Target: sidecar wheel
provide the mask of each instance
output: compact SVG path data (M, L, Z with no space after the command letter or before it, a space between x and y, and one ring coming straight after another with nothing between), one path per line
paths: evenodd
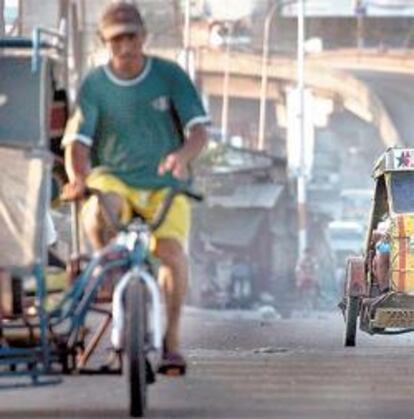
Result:
M346 301L345 316L345 326L344 347L355 347L356 337L357 322L359 307L359 297L347 297Z

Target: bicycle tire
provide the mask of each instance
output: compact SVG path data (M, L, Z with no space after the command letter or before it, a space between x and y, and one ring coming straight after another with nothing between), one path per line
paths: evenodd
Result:
M24 292L22 279L13 277L11 281L12 291L12 309L13 315L19 315L19 316L23 314L23 304Z
M344 347L354 347L356 343L357 321L358 315L359 301L358 297L347 297L346 305L345 318L345 326Z
M145 323L146 312L145 311L145 286L137 277L132 279L126 290L126 326L125 331L126 359L127 377L129 389L130 405L130 417L144 417L146 409L146 398L147 394L145 355L144 345Z

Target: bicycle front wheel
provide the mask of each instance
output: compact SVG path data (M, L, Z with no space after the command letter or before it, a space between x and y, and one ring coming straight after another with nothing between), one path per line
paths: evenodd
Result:
M126 316L125 341L126 357L127 377L129 389L130 403L130 415L133 417L143 417L146 409L146 381L144 341L146 316L145 305L145 285L137 278L133 278L127 288L125 304Z

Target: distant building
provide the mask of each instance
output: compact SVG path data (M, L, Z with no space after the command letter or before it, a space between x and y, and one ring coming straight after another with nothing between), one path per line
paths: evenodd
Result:
M210 279L222 286L228 279L219 267L232 265L238 260L248 265L253 277L252 286L256 299L265 292L283 298L293 285L294 268L296 261L296 217L294 198L287 183L286 170L286 159L276 158L244 149L240 150L230 147L226 154L216 161L206 165L210 170L199 173L198 180L206 195L205 205L198 205L194 208L193 217L194 228L190 248L191 253L193 285L200 290ZM216 277L211 279L212 271ZM219 163L226 160L228 164Z

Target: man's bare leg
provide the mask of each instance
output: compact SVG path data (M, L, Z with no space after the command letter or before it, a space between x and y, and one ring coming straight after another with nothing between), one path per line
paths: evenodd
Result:
M89 198L85 208L82 211L82 223L87 236L94 250L100 249L108 243L109 239L113 237L115 233L108 225L104 215L104 210L101 205L97 196L93 196ZM105 193L104 198L113 214L117 217L121 214L123 199L117 193Z
M179 333L181 309L186 295L188 284L188 264L186 256L180 243L174 239L157 239L157 243L155 252L155 256L159 258L162 264L159 270L159 279L160 285L165 294L167 317L166 341L165 342L167 350L171 352L178 352L179 348Z

